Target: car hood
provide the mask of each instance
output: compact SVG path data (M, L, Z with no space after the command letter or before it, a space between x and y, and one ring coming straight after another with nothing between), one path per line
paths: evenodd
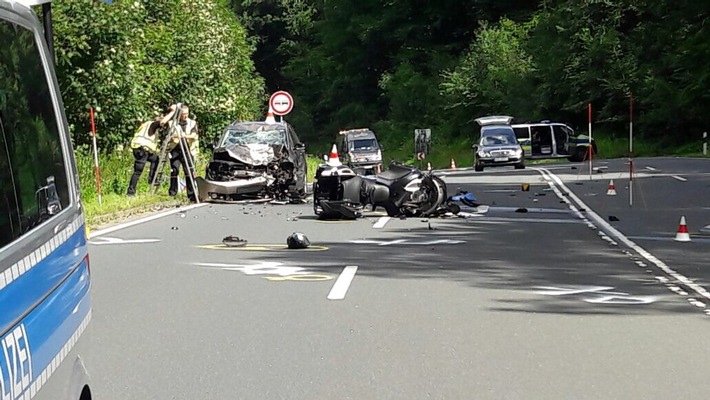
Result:
M520 145L516 144L511 144L513 145L492 145L480 146L479 149L482 150L486 151L505 150L509 150L514 151L520 149Z
M277 159L273 146L265 144L249 144L245 145L231 145L214 150L215 152L224 151L228 153L230 157L245 164L258 166L267 165L271 162Z

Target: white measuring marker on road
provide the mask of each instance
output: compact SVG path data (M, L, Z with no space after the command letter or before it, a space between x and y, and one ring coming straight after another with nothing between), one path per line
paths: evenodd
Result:
M332 300L340 300L344 299L347 292L351 283L354 278L358 268L357 266L346 266L334 284L330 292L327 297L327 299Z
M672 177L677 180L684 182L688 181L687 180L686 178L680 176L674 175Z

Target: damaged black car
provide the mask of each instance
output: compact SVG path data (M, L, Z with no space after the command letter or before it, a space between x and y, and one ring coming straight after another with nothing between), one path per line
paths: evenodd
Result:
M272 123L260 121L253 122L235 122L229 125L213 147L213 153L206 170L205 178L197 177L197 182L200 201L224 201L265 200L286 201L295 203L303 201L306 195L306 181L307 167L305 151L305 144L301 142L292 126L285 122Z

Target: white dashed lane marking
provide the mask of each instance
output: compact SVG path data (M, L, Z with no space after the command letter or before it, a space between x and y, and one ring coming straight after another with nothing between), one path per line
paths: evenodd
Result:
M344 299L352 281L354 278L358 268L357 266L346 266L334 284L330 292L327 297L330 300L340 300Z
M382 217L378 219L378 220L373 226L374 229L380 229L384 227L389 221L392 218L388 217Z

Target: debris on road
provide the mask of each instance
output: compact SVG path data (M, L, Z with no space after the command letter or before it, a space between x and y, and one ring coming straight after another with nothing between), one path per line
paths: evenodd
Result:
M247 240L242 239L236 236L231 235L224 238L223 237L222 243L230 247L242 247L246 245L247 244Z

